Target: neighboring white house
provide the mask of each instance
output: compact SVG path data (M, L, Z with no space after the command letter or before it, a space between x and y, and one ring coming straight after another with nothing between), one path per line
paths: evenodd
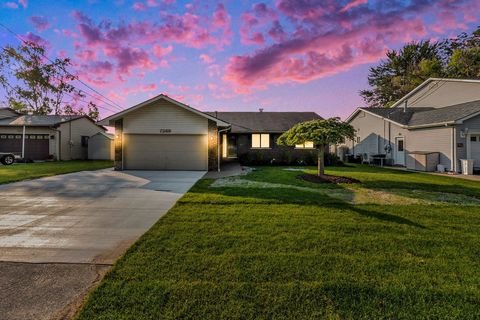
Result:
M439 164L443 165L448 171L460 171L460 159L474 159L474 167L480 167L480 80L438 79L433 78L427 80L397 102L390 108L358 108L345 120L357 130L357 135L355 141L347 141L345 145L349 153L365 158L369 158L374 155L383 155L395 165L414 167L417 159L415 154L423 154L429 152L438 153Z
M103 132L99 132L91 137L88 142L88 159L93 160L114 160L114 136L115 135Z
M21 158L23 149L25 159L34 160L63 160L88 159L88 148L89 138L97 133L107 131L104 127L98 125L92 120L86 116L76 115L69 116L65 115L22 115L8 108L0 109L0 152L10 152Z

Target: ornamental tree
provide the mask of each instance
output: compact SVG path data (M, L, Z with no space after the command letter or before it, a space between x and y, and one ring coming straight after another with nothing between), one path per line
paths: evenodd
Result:
M324 174L324 151L326 146L330 144L335 144L344 143L347 138L353 140L355 135L355 129L350 124L343 122L338 118L331 118L329 119L321 119L313 120L297 124L280 136L276 142L281 145L293 146L307 142L313 142L314 146L318 152L318 170L317 175L319 176Z

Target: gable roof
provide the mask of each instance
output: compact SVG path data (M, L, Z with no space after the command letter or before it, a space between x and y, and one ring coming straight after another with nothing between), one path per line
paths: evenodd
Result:
M0 110L0 118L13 117L19 115L21 114L11 108L7 107L1 107Z
M480 100L477 100L445 107L441 108L415 108L409 107L405 112L403 108L358 108L347 120L349 123L360 111L364 111L406 128L425 127L429 127L441 125L445 125L458 123L480 114Z
M3 119L0 119L0 126L54 126L64 122L75 120L87 116L79 115L19 115L21 116L7 118Z
M115 137L114 134L109 133L101 131L97 133L92 136L101 135L111 140L114 140Z
M171 98L164 94L161 94L157 96L138 104L119 112L110 116L99 121L100 124L105 125L109 125L110 121L112 121L120 118L127 114L152 103L161 100L165 100L182 108L189 111L206 118L217 122L217 125L222 126L228 127L230 123L227 123L210 115L200 111L196 109Z
M302 122L317 119L323 119L319 115L314 112L205 112L208 114L231 124L231 132L234 133L270 132L282 132L286 131L296 124Z
M424 94L421 93L424 89L428 91L428 87L430 84L439 83L441 84L446 83L476 83L480 85L480 80L472 79L460 79L438 78L429 78L415 88L392 105L391 108L402 107L405 101L408 100L418 94L420 99Z

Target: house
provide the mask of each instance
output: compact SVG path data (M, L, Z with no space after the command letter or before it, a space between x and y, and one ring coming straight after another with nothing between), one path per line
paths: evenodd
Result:
M386 161L396 165L414 168L418 165L418 158L426 154L436 155L438 164L443 165L446 170L456 172L460 171L460 159L474 159L474 167L480 167L480 80L442 79L432 78L427 80L397 102L390 108L358 108L345 120L357 130L357 135L355 141L348 141L345 145L349 153L367 159L375 155L384 155Z
M272 160L280 154L281 149L284 153L286 148L277 146L275 140L280 134L299 122L320 118L316 113L307 112L202 112L162 94L104 119L99 123L115 127L115 166L117 170L129 169L152 170L219 170L221 162L253 154L257 155L261 152L261 158L267 161ZM314 147L309 144L287 149L291 152L291 156L308 150Z
M88 159L93 160L114 160L114 135L101 131L100 131L89 138L88 143Z
M0 111L0 152L10 152L22 158L22 148L24 151L24 158L31 160L44 160L48 159L61 160L87 159L88 155L88 141L90 137L100 132L106 132L105 128L96 124L93 120L86 116L76 115L24 115L7 108L2 108ZM25 132L25 139L22 138Z

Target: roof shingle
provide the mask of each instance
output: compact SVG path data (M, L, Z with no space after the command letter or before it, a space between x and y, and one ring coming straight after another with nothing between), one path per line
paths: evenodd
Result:
M231 132L234 133L270 132L282 132L286 131L296 124L302 122L317 119L323 119L319 115L314 112L204 112L210 115L231 124L232 126Z
M402 108L361 108L361 109L375 114L382 117L389 119L394 122L408 126L415 126L435 124L456 121L474 114L480 112L480 100L439 108L432 108L428 107L422 108L408 107L406 111Z
M0 126L53 126L60 123L70 121L84 116L80 115L22 115L20 116L0 119Z

